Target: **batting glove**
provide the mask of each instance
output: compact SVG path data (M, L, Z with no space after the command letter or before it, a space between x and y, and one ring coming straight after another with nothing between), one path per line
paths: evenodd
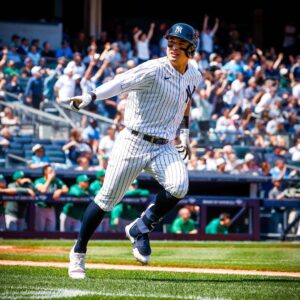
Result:
M72 110L79 111L80 109L85 107L89 105L92 101L92 96L89 94L84 94L81 96L76 96L68 99L69 103L70 101L70 106Z
M181 143L178 145L176 145L177 150L182 158L185 162L191 158L191 150L189 138L189 129L183 128L185 129L180 129L180 133L179 138Z

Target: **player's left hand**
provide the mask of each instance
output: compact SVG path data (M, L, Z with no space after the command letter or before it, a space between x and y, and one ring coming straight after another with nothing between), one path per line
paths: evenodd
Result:
M191 157L191 150L189 138L189 129L180 129L180 134L179 138L181 143L178 145L176 145L177 150L181 156L184 161L186 161L190 159Z

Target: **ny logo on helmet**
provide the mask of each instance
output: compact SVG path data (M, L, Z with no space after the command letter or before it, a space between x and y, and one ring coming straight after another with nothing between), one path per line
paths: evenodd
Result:
M182 33L182 27L180 26L176 26L175 33Z

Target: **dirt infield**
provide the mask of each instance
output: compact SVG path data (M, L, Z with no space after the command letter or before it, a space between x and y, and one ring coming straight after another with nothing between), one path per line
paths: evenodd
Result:
M235 275L251 275L260 276L295 277L300 278L300 272L290 272L268 271L245 270L223 269L197 268L190 268L168 267L142 266L132 265L120 265L104 264L97 263L93 264L86 264L87 269L92 269L115 270L130 270L149 271L172 272L198 273L203 274L212 274ZM69 263L53 262L45 262L23 261L0 260L0 265L5 266L22 266L45 267L50 267L67 268Z
M61 249L44 249L38 248L38 249L27 247L29 248L21 247L12 246L8 246L4 245L6 246L0 246L0 254L3 253L41 253L45 254L50 253L68 253L68 251Z

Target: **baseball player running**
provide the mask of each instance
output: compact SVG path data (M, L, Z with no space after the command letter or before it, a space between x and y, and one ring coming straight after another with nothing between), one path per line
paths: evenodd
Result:
M154 202L149 205L139 218L125 227L126 234L132 244L134 257L143 264L149 263L151 252L149 234L165 215L170 210L185 196L188 190L188 173L183 159L190 156L189 133L189 116L191 96L200 83L201 74L188 60L193 57L197 44L197 36L194 29L189 24L177 23L170 28L166 36L168 43L167 56L161 58L148 61L124 73L117 76L112 80L100 86L90 93L68 99L73 110L85 107L93 101L106 99L125 92L129 92L125 113L125 128L118 136L113 148L102 189L98 193L93 201L87 208L84 214L78 239L70 252L69 277L76 279L85 279L85 258L88 242L106 212L111 211L114 206L119 203L133 180L144 170L154 177L164 188L157 196ZM173 142L179 127L181 144L178 152Z

